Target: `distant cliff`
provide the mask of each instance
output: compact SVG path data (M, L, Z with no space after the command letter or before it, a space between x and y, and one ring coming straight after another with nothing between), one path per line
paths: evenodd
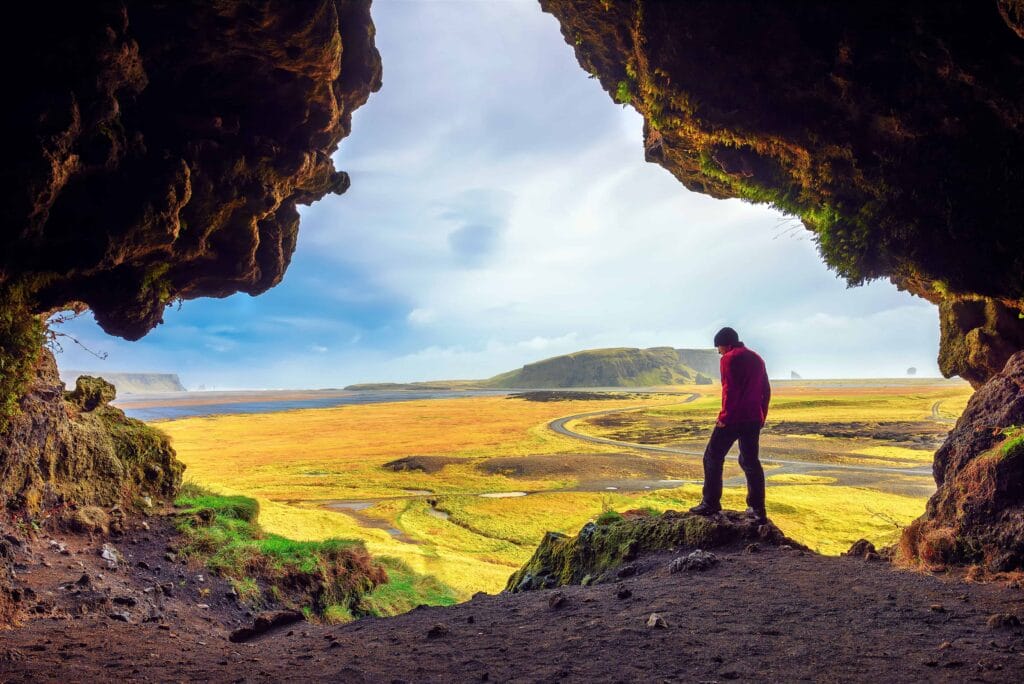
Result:
M69 387L74 387L77 376L86 375L102 377L110 383L114 385L119 395L130 394L186 391L179 378L176 374L161 373L134 373L62 370L59 378Z

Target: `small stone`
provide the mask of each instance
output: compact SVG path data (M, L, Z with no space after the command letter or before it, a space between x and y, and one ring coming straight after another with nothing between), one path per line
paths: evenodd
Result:
M627 599L632 596L632 592L629 588L624 586L620 586L616 592L616 597L619 599Z
M475 622L475 618L473 615L469 615L466 620L468 624L474 624Z
M756 543L751 543L745 547L745 552L748 554L752 554L759 553L761 550L760 546Z
M944 650L948 649L952 647L952 643L948 641L944 641L938 646L938 650Z
M1021 626L1021 620L1014 614L1006 613L994 614L989 617L986 622L987 626L992 629L1007 629Z
M130 622L130 614L127 612L112 612L107 616L113 620L128 623Z
M435 639L443 637L447 635L449 631L447 627L440 623L438 623L429 628L426 635L428 639Z
M149 564L145 561L141 560L136 563L136 567L143 570L150 570L151 568Z
M104 561L107 569L114 571L118 569L119 563L123 558L116 548L109 544L103 544L99 551L100 556Z
M136 598L129 596L119 596L112 599L114 604L132 607L136 606L138 604L138 600Z
M196 606L201 609L208 609L211 607L207 604L203 603L197 603Z
M670 562L669 567L670 574L674 574L681 571L704 571L712 567L718 563L718 557L712 553L697 549L688 555L678 557Z
M148 522L144 521L140 521L140 526L142 529L147 531L150 530L150 526Z
M560 592L556 592L549 597L548 604L550 609L556 609L565 605L566 601L566 597Z
M163 556L164 560L168 562L175 562L176 558L175 554L171 552L165 552Z
M205 578L203 574L200 574L196 575L195 580L200 583L205 582Z
M946 612L946 610L942 604L931 604L928 609L933 612L942 613Z
M657 613L651 613L646 622L646 626L649 628L660 629L664 629L668 627L667 623L661 615Z
M636 575L637 571L637 567L632 564L628 564L621 567L617 572L617 577L621 578L625 578L630 577Z

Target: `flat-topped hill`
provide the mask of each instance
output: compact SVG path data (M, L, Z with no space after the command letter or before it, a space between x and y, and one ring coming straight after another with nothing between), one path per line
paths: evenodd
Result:
M572 387L645 387L681 384L709 384L719 377L719 357L714 349L677 349L670 347L654 347L646 349L628 348L608 348L585 350L541 360L484 380L433 381L409 383L367 383L346 386L347 390L366 390L407 389L411 390L488 388L501 389L538 389Z
M519 369L496 376L485 382L485 386L507 388L582 387L637 387L695 383L701 374L710 378L717 377L717 355L714 350L678 350L671 347L654 347L649 349L626 348L614 348L587 350L547 359L526 365ZM701 368L695 367L684 361L684 354L686 359ZM714 361L713 370L709 361L712 356Z

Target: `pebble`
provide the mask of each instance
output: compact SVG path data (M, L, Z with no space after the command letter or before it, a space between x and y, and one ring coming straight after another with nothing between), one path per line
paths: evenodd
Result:
M646 622L647 628L664 629L668 627L668 625L664 618L659 613L651 613Z

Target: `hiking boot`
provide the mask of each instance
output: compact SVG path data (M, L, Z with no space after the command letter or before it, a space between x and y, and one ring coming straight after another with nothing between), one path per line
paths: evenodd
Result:
M744 512L745 516L752 518L760 524L764 524L768 522L768 520L765 508L748 507Z
M689 512L704 516L708 516L713 515L721 511L721 506L702 501L701 503L689 509Z

